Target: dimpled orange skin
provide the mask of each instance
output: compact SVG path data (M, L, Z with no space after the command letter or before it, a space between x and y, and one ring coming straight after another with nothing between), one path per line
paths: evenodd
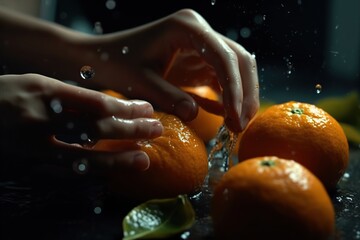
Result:
M259 157L244 161L229 169L215 187L211 207L211 213L215 235L219 239L274 239L325 240L334 235L335 225L335 212L330 198L325 188L318 178L304 167L295 161L273 157Z
M249 158L272 155L288 159L292 159L302 164L315 174L322 182L329 191L334 190L339 180L347 168L349 159L349 147L347 139L343 130L338 122L326 112L312 104L291 101L285 103L273 105L257 116L249 125L243 134L239 143L238 152L238 158L240 162Z
M108 179L110 189L114 192L127 197L142 200L146 200L156 198L163 198L174 197L180 194L191 194L199 190L203 183L208 170L207 153L204 143L191 129L175 116L159 112L155 112L153 117L160 120L162 122L164 129L162 136L154 139L133 141L131 144L128 140L126 144L120 140L100 140L93 149L109 151L121 151L125 149L139 149L144 151L149 155L150 161L150 167L146 171L140 172L136 172L122 171L117 169L109 173Z

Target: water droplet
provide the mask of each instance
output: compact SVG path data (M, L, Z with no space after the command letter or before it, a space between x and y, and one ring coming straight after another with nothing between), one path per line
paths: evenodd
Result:
M216 4L216 0L211 0L211 5L215 6L214 5Z
M255 16L254 19L255 24L262 24L264 20L264 16L260 14L259 14Z
M100 214L102 212L102 208L98 206L94 208L94 213L96 214Z
M251 58L253 64L252 65L252 71L251 69L252 73L253 73L257 71L256 62L256 57L255 53L252 53L251 56L252 60Z
M104 61L108 61L109 57L109 53L106 52L102 52L100 56L100 60L106 62Z
M238 39L238 34L237 30L233 28L229 28L228 30L227 28L226 36L231 39L235 41Z
M201 50L201 52L203 55L206 51L207 50L203 47Z
M181 234L181 239L188 239L190 236L190 232L188 231L185 232Z
M335 57L339 55L339 52L337 51L329 51L332 55L333 53L334 58Z
M73 129L75 125L73 122L68 122L66 125L67 128L69 129Z
M83 66L80 70L80 75L83 79L87 80L93 78L95 74L95 70L90 66L87 65Z
M122 54L127 54L129 52L129 48L126 46L125 45L122 49Z
M106 8L110 10L113 10L116 6L116 2L113 0L107 0L105 4Z
M54 99L50 102L50 106L54 112L55 113L61 113L63 109L61 103L59 99Z
M103 32L103 30L101 22L95 22L93 32L96 34L102 34Z
M131 92L132 91L132 87L130 86L128 86L127 89L127 91Z
M82 133L80 136L80 139L84 141L88 141L89 139L87 134L86 133Z
M76 173L81 174L85 174L87 172L88 168L88 161L85 159L80 159L82 160L74 161L73 164L73 169Z
M247 27L244 27L240 29L240 36L244 38L249 38L251 34L251 30Z
M315 89L316 89L316 93L319 94L322 92L322 85L320 84L316 84Z

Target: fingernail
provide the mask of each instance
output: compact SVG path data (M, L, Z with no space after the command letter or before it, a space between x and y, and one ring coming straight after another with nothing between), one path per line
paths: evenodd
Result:
M154 111L153 106L149 103L145 101L139 100L131 100L133 104L139 105L143 106L143 112L144 116L152 116Z
M239 130L239 126L241 128L241 125L238 123L237 125L232 118L228 117L225 119L225 123L228 128L232 131L234 132L238 132L242 130L240 129Z
M241 117L240 123L241 127L241 131L244 131L247 126L249 122L249 118L247 117L243 117L242 119Z
M132 164L135 169L142 171L144 171L148 169L150 165L150 161L148 155L146 153L142 152L138 153L137 153L134 155Z
M174 111L175 115L179 116L179 117L185 121L189 121L196 117L197 112L196 109L196 104L193 102L187 100L183 100L181 101L175 105Z
M157 120L153 120L152 126L151 133L150 132L151 137L155 137L163 135L162 134L164 129L162 124L161 122Z

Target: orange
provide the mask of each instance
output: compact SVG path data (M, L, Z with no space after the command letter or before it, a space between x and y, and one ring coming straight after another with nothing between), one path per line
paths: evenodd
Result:
M220 127L224 122L224 120L222 116L211 113L206 110L200 106L198 113L195 119L187 123L190 127L194 129L198 136L203 139L203 141L207 143L215 137ZM211 100L218 101L219 100L219 96L213 89L208 86L198 86L196 87L183 87L182 89L187 92L197 95L203 98L206 98Z
M120 93L116 91L114 91L110 89L106 89L101 91L102 92L113 97L114 97L121 99L126 99L126 97Z
M200 138L206 143L213 139L217 133L221 125L223 124L224 120L221 115L217 115L206 110L200 106L198 113L195 119L191 121L186 123L187 125L191 127ZM219 101L219 96L216 91L214 91L211 87L207 86L197 86L195 87L182 87L183 90L194 95L199 96L198 100L202 102L207 99L215 101ZM125 96L115 91L111 90L103 90L102 92L117 98L125 99Z
M164 129L162 136L152 139L128 141L114 140L100 140L94 145L94 149L112 152L137 149L142 150L147 153L150 159L150 167L146 171L140 172L133 172L114 170L108 174L110 190L127 197L141 200L145 200L155 198L163 198L174 197L180 194L190 194L198 191L203 183L208 170L207 153L204 142L195 133L192 129L175 116L159 112L155 112L153 117L160 120L163 125Z
M260 102L260 107L256 114L255 115L250 121L251 122L252 120L256 118L256 116L266 110L266 109L274 104L273 102L268 101L264 102ZM246 129L245 130L241 132L238 134L237 143L236 143L232 152L232 154L236 156L238 155L239 143L243 133ZM247 126L248 127L249 123Z
M320 180L302 165L292 160L278 158L274 156L265 156L246 160L229 169L214 188L214 193L211 204L211 214L215 236L219 239L282 239L321 240L328 239L334 234L335 224L335 213L330 197Z
M347 139L343 130L339 123L330 115L320 108L312 104L292 101L280 104L276 104L268 108L253 119L242 135L239 143L238 154L238 158L240 162L250 158L261 156L277 156L281 158L292 159L302 164L315 174L322 182L328 190L334 190L340 178L348 166L349 154L349 148Z

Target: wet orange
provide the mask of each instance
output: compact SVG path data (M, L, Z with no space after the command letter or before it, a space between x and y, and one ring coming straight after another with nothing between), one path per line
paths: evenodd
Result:
M262 113L263 112L269 107L273 105L274 105L274 103L269 101L265 102L261 102L260 104L260 107L256 114L255 115L250 121L250 122L254 120L258 114ZM236 156L238 155L239 143L242 136L242 135L246 129L245 130L239 133L238 136L237 142L235 146L234 147L232 154ZM249 125L248 123L247 128Z
M126 97L120 93L116 91L114 91L110 89L104 89L106 90L102 90L102 92L113 97L119 98L122 99L126 99Z
M215 187L211 207L211 215L213 222L215 236L219 239L276 239L323 240L328 239L334 234L335 220L334 208L327 192L320 180L302 165L293 160L283 159L272 156L265 156L246 160L229 169Z
M238 158L240 162L250 158L261 156L276 156L288 159L292 159L302 164L315 174L322 182L328 190L333 190L346 169L348 165L349 155L349 148L347 139L341 126L333 117L320 108L308 103L292 101L280 104L276 104L268 108L253 119L242 135L239 143L238 154Z
M215 137L221 125L223 124L224 120L222 116L214 114L205 110L200 105L198 113L195 119L187 123L198 135L201 138L207 143ZM204 98L215 101L219 101L219 96L213 89L208 86L198 86L196 87L184 87L182 88L184 91L192 93Z
M195 132L179 119L175 116L168 114L159 112L155 112L153 117L160 120L163 125L164 129L162 136L154 139L128 141L114 140L100 140L95 144L94 149L112 152L137 149L142 150L148 154L150 159L150 165L149 169L143 172L132 172L115 170L109 173L109 185L111 190L126 197L144 200L155 198L163 198L174 197L180 194L189 194L194 193L199 190L203 183L208 170L207 153L204 142L197 136Z

